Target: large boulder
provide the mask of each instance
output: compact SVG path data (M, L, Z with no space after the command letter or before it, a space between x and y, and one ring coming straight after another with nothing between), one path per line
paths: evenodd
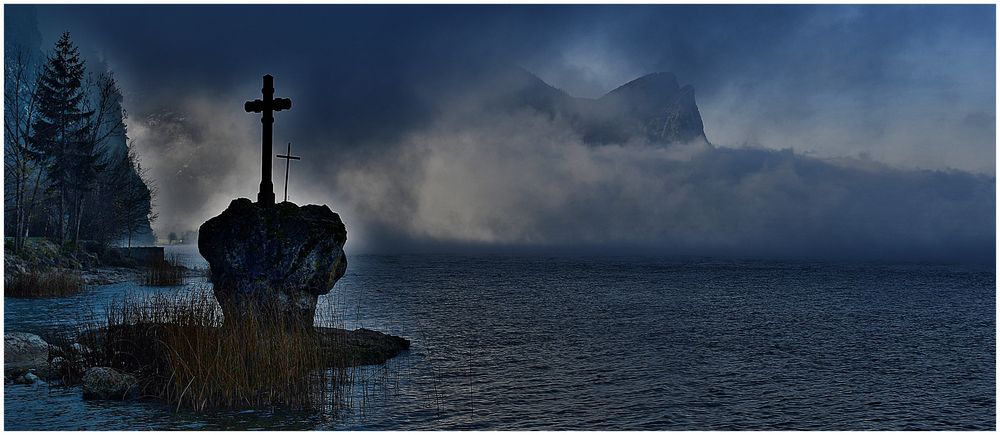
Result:
M4 336L4 364L5 380L15 379L29 372L40 373L46 376L49 366L49 360L50 350L58 350L58 348L49 344L37 335L23 332L6 332Z
M83 398L88 400L92 399L103 400L123 400L133 398L138 395L137 380L133 375L120 372L114 369L106 367L91 367L85 372L82 381Z
M291 325L312 327L318 296L328 293L346 271L347 259L343 248L347 238L346 228L340 217L326 206L312 205L298 206L288 201L264 207L245 198L233 200L224 212L204 223L199 230L199 251L208 262L215 295L222 307L228 323L250 313L260 316L278 315Z

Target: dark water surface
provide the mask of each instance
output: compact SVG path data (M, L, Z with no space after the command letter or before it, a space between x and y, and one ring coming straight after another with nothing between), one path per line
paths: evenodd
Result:
M369 327L412 339L412 350L387 365L363 370L345 408L313 412L263 411L191 413L147 403L83 402L78 388L5 386L4 420L6 429L586 429L995 429L995 272L991 266L886 265L611 257L607 258L469 256L353 256L347 275L320 304L332 304L347 327ZM46 332L125 291L165 291L125 284L91 289L86 295L70 299L5 300L5 331Z

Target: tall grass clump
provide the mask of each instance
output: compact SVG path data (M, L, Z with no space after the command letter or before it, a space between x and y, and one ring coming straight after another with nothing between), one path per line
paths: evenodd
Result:
M77 293L86 288L86 284L80 272L66 269L52 269L47 271L31 270L25 273L12 274L9 280L4 283L4 296L11 297L19 297L23 298L65 296Z
M274 320L273 314L263 316L243 312L239 322L225 322L220 308L210 291L203 288L188 294L169 295L127 296L110 304L107 310L107 324L91 336L103 362L110 366L135 374L139 380L141 396L162 400L176 407L197 410L212 408L251 408L276 407L305 409L336 402L340 382L347 377L346 368L334 363L338 345L319 338L313 328L295 328Z
M183 279L186 268L182 265L177 257L172 256L162 261L157 262L146 269L144 280L144 284L150 286L176 286L181 284Z

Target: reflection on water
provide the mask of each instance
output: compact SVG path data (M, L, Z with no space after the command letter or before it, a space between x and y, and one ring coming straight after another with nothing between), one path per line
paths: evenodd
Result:
M354 256L346 277L320 302L349 327L374 328L411 339L412 350L388 364L360 370L343 406L312 412L274 410L198 413L178 412L155 404L82 402L79 389L5 387L5 425L10 429L459 429L993 429L995 425L995 274L991 267L880 265L679 260L651 258L552 258L429 256ZM125 291L164 291L129 284L92 289L85 295L65 299L5 300L6 330L49 331L73 323L74 316Z

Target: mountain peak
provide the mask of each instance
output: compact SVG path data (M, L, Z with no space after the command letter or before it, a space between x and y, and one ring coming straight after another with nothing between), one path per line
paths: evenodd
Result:
M488 74L490 86L482 87L488 107L514 109L528 107L551 116L564 116L581 134L586 142L595 145L626 142L635 137L641 137L661 145L687 143L699 140L707 143L701 117L694 98L694 89L689 84L681 87L675 75L670 72L656 72L639 77L616 88L598 99L580 98L574 97L548 84L524 68L519 67L490 69Z
M675 75L669 72L655 72L635 79L609 92L598 100L605 108L605 113L618 113L630 123L632 132L641 134L651 141L661 143L684 143L699 139L707 142L701 117L694 98L694 88L690 85L680 86Z
M655 72L640 77L628 82L609 92L607 95L626 94L643 94L660 95L676 93L681 89L675 75L670 72Z

